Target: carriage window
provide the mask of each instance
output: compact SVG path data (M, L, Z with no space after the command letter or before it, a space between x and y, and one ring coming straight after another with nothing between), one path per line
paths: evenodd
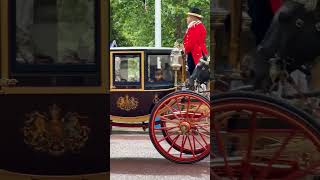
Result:
M140 71L141 55L131 55L125 54L127 55L115 55L113 56L114 62L113 68L114 70L113 75L114 73L114 85L118 88L136 88L140 87L141 78L140 77Z
M147 78L146 89L159 88L164 87L173 86L174 77L174 73L172 70L170 60L170 55L149 55L147 64L148 64Z
M38 86L42 87L53 86L101 86L101 76L99 58L100 60L99 38L98 34L100 26L98 6L98 0L9 0L10 13L9 26L10 48L10 77L19 80L18 86Z
M12 2L13 8L15 8L13 16L15 16L15 37L16 43L13 52L13 56L15 56L15 64L31 64L35 65L52 64L95 64L95 54L96 50L95 43L95 0L16 0Z

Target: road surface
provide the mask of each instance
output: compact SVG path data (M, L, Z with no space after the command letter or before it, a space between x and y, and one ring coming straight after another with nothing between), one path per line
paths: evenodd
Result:
M123 134L112 133L110 141L111 145L110 148L111 180L171 180L210 180L209 157L195 164L176 164L169 161L162 157L154 147L152 143L149 138L148 134Z

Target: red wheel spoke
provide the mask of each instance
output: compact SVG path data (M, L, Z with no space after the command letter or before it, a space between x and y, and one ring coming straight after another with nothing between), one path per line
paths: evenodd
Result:
M154 130L164 130L168 131L179 127L180 126L175 126L173 127L164 127L158 128L154 128Z
M182 143L180 150L180 158L182 158L183 149L186 141L187 140L187 136L186 138L184 134L183 136Z
M174 112L178 112L178 110L174 108L169 106L168 104L163 104L168 108L169 108L172 113L174 114ZM172 104L177 104L176 100L175 103L171 104L174 105Z
M176 110L175 112L172 107L171 107L166 104L164 105L168 108L169 108L172 113L176 118L180 120L180 118L175 114Z
M198 125L195 127L199 127L205 131L210 134L210 131L204 128L203 127L203 126Z
M197 131L199 134L201 138L207 147L208 145L208 144L203 136L203 135L209 137L210 139L210 135L207 135L202 133L197 130Z
M284 179L284 180L288 180L297 179L302 177L306 175L311 171L315 169L320 167L320 163L319 161L317 162L310 165L310 166L303 170L297 171L294 172L290 174L285 178Z
M210 127L210 124L205 124L207 123L203 124L196 124L196 126L206 127Z
M194 132L192 130L191 134L193 138L193 143L194 149L196 149L195 140Z
M160 119L161 121L170 123L179 124L179 120L176 120L172 119L174 120L170 119L166 118L167 117L160 116Z
M193 157L195 157L195 153L193 147L192 149L192 145L188 134L187 136L190 146L192 153Z
M268 163L268 166L263 169L258 177L260 177L257 179L262 179L266 177L268 174L272 166L272 165L285 149L291 139L296 135L296 131L292 131L294 132L291 132L289 136L284 140L282 145L281 146L278 151L276 151L271 159Z
M226 153L224 149L224 144L221 137L217 127L216 128L216 124L213 124L213 128L215 132L216 136L216 140L218 144L218 149L222 155L225 163L225 167L228 175L230 179L234 179L231 177L233 177L232 172L232 168L230 167L228 162Z
M249 179L249 177L251 169L250 164L253 145L255 135L256 127L256 112L254 112L250 120L250 127L248 136L249 142L248 144L246 157L243 163L244 167L243 175L242 179Z
M202 148L207 149L206 147L201 144L197 138L193 135L192 135L194 139L198 142L199 146L200 144Z
M205 114L201 115L198 119L197 117L196 121L199 121L204 118L209 117L209 114Z
M168 135L164 137L158 141L159 143L164 140L173 135L175 134L168 134Z
M200 136L204 141L205 142L206 142L203 137L204 136L208 137L209 139L210 137L210 135L208 135L198 131L198 132L200 135ZM209 131L209 133L210 133L210 132ZM207 146L207 143L206 144Z
M170 147L167 152L168 153L169 153L173 146L180 136L181 135L177 135L173 140L173 141L170 146Z
M177 98L175 98L175 99L177 106L178 109L180 113L180 117L182 117L182 112L181 114L182 109L180 105L179 106L179 102Z
M189 113L190 99L190 95L188 98L187 113L186 111L187 117L189 120Z
M194 112L192 116L192 120L193 119L196 113L197 111L198 113L198 111L203 104L203 102L201 102L201 103Z

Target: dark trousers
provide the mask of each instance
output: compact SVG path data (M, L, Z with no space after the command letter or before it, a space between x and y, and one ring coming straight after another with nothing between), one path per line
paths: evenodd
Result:
M187 57L187 60L188 70L190 74L190 76L191 76L195 68L195 64L191 53L189 53Z

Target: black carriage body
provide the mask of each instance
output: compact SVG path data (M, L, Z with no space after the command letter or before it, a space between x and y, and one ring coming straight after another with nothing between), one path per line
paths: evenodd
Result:
M0 111L2 123L0 130L0 178L18 179L28 176L39 175L40 180L43 176L66 176L71 175L77 178L84 177L106 179L106 173L109 169L108 157L109 151L108 145L110 141L107 137L109 118L108 107L109 97L108 84L107 41L108 29L107 25L108 3L102 0L84 1L70 1L44 0L31 1L3 0L0 4L1 47L0 60ZM81 12L74 12L74 9L81 9Z
M174 73L171 69L171 60L170 55L173 48L158 48L136 47L130 48L111 48L110 57L110 89L111 93L110 102L110 108L111 120L114 122L121 122L125 123L134 122L143 122L149 120L149 115L154 105L164 96L176 90L174 86ZM159 75L162 77L154 77ZM131 76L135 76L133 80Z
M105 135L108 127L106 120L107 112L106 112L109 96L101 94L44 94L40 95L34 94L15 94L2 96L1 95L0 108L6 111L1 111L2 123L3 124L0 128L1 158L0 168L10 172L39 175L73 175L88 174L97 175L106 171L109 148L106 145L109 140Z

